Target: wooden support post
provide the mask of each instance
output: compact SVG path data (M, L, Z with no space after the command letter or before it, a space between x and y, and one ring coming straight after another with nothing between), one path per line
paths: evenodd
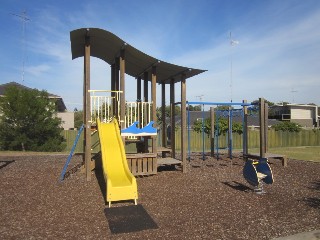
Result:
M265 102L263 98L259 98L259 113L260 131L260 158L265 158L265 152L266 154L265 147L265 112Z
M120 89L120 85L119 87L120 83L119 74L120 67L119 64L120 66L120 61L119 57L116 57L115 60L115 80L114 78L115 84L115 91L119 91ZM117 101L119 101L121 100L117 98L116 101L117 100L115 104L115 112L114 114L116 117L118 121L120 117L119 112L120 114L120 111L119 106ZM119 96L117 92L116 94L116 98L117 97Z
M229 106L228 123L228 155L231 160L232 158L232 143L233 145L232 140L232 106Z
M214 107L210 107L210 119L211 131L210 135L211 135L210 141L211 147L211 157L214 157L214 149L215 133L215 122Z
M148 84L149 76L148 72L144 72L144 102L148 102ZM147 119L149 113L149 109L148 109L147 105L143 105L145 106L143 119L142 126L145 126L147 123L146 119ZM145 137L144 140L144 151L146 154L149 150L148 149L149 142L147 137Z
M265 153L267 153L268 149L268 104L269 103L265 102L265 110L264 108L265 112L264 116L265 126L265 142L264 140L265 144Z
M148 72L144 72L144 98L143 96L144 102L148 102L149 101L148 94L148 84L149 76ZM147 123L146 120L149 113L148 110L147 106L145 104L146 108L144 110L144 122L142 123L144 127Z
M247 106L243 106L243 141L243 158L246 162L247 161L248 147L248 121L247 123L248 110ZM247 100L243 100L243 103L247 103Z
M111 91L115 91L115 83L116 85L115 78L116 66L114 62L111 66ZM113 92L111 92L112 102L111 100L111 105L112 109L111 110L112 116L115 116L115 108L116 102L115 98L116 94Z
M187 143L186 124L186 78L185 74L182 74L181 79L181 151L182 165L182 169L183 173L186 173L187 169L186 167L187 161L186 162L187 148Z
M121 119L120 123L121 129L125 128L125 121L124 123L125 117L125 51L123 48L120 52L120 91L122 91L121 95L120 96L120 119Z
M85 128L85 133L84 131L85 137L85 159L86 179L87 181L91 181L91 126L90 119L91 121L90 102L90 94L88 90L90 89L90 37L87 35L85 38L85 44L84 49L85 47L84 56L84 105L83 110L84 108Z
M156 72L156 68L154 65L152 68L151 84L152 102L152 119L154 122L154 127L157 128L157 124L156 109L156 83L157 77ZM153 153L157 153L157 136L152 136L152 151Z
M137 79L137 100L138 102L141 101L141 79L140 75Z
M162 109L161 113L162 123L162 147L167 147L167 138L166 117L166 113L165 96L165 84L163 81L162 86Z
M141 106L142 108L141 100L141 79L140 75L137 79L137 109L138 107L137 116L137 121L139 122L139 126L137 127L141 127Z
M175 158L176 153L175 148L175 86L174 79L171 79L170 86L170 127L170 142L172 153L172 158Z
M144 101L147 102L148 102L148 78L149 80L148 72L144 72Z

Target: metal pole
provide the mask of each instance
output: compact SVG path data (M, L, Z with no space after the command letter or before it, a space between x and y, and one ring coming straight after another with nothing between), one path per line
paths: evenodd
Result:
M215 133L215 129L214 131L215 126L214 122L215 120L214 111L214 107L210 107L210 119L211 131L210 136L211 134L210 141L211 155L209 156L214 157L214 147L215 135L214 137Z
M190 106L188 103L188 121L187 125L188 133L188 159L190 162L191 158L191 153L190 138L190 109L189 111Z
M204 126L204 105L202 105L202 160L205 160L205 155L204 150L205 152L205 145L204 147L205 143L205 139Z

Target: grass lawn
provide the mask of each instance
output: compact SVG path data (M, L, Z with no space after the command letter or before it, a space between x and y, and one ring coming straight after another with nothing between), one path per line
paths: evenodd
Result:
M64 152L40 152L24 151L0 151L0 156L25 156L42 155L66 155L66 156L70 153Z
M268 149L268 153L271 153L285 155L289 158L293 159L320 162L320 146L308 146L304 147L290 147L276 148L272 148ZM259 149L254 148L256 149L249 149L249 152L259 152Z

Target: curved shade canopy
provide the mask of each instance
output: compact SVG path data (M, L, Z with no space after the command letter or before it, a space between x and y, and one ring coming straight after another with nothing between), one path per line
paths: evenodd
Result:
M150 72L152 67L156 65L157 83L164 83L169 84L172 78L176 82L181 81L181 74L185 74L186 79L207 71L205 70L195 69L176 65L161 61L144 53L133 47L115 35L108 31L96 28L81 28L70 32L71 47L72 53L72 59L84 56L84 46L86 37L89 37L90 41L90 55L102 59L110 65L115 62L115 58L120 56L121 49L125 49L125 73L135 78L140 77L144 80L144 72Z

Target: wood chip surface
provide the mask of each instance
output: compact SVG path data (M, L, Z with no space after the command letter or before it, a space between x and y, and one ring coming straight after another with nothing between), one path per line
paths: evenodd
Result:
M224 157L220 161L206 155L206 160L202 160L202 155L193 153L187 167L188 172L184 174L178 168L162 167L156 176L137 177L139 197L137 206L131 201L113 203L111 207L120 209L108 211L104 196L105 192L104 181L100 171L92 172L92 181L86 182L84 174L79 171L71 175L60 184L58 180L67 156L61 155L13 156L0 156L0 239L251 239L267 239L320 229L320 164L316 163L289 159L288 167L284 168L279 160L270 160L275 182L271 185L264 185L265 195L256 195L242 176L243 159L235 157L231 160ZM69 169L83 161L80 156L75 156L72 160Z

